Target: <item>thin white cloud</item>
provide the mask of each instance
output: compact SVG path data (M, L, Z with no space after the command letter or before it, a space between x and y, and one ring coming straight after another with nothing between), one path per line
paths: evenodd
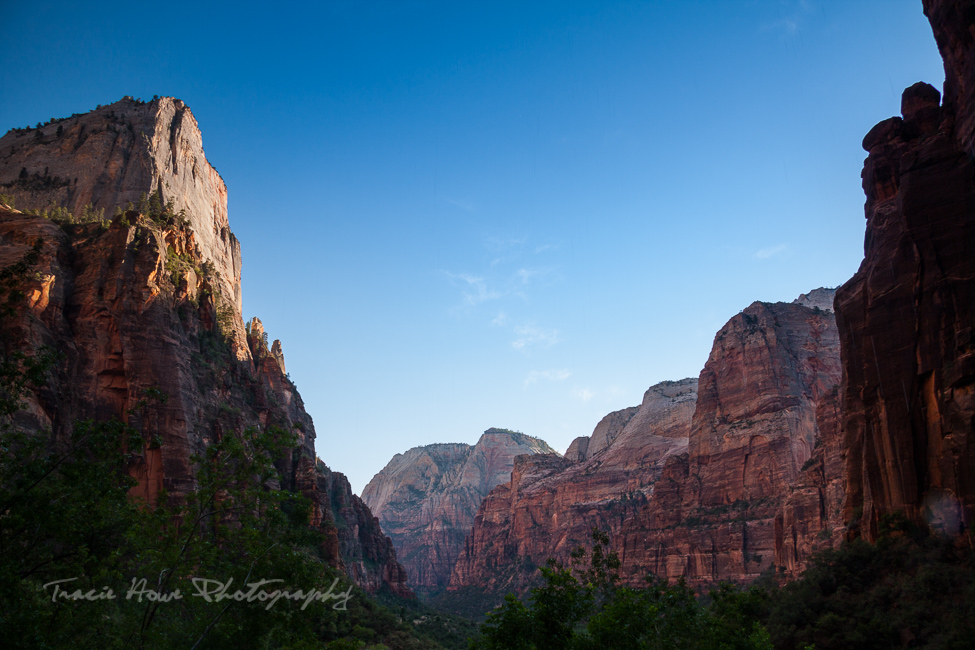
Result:
M522 285L527 285L534 278L546 275L550 272L546 269L528 268L521 268L516 271L515 275Z
M502 297L504 293L494 289L489 288L485 280L481 277L464 273L458 274L442 271L454 284L459 284L463 287L461 293L464 305L468 307L473 307L485 302L498 299Z
M761 249L754 253L754 257L757 259L767 259L781 254L787 250L788 246L785 244L780 244L778 245Z
M586 388L577 388L572 391L571 395L575 400L583 402L587 402L591 400L594 394L590 389Z
M517 326L515 332L518 338L510 343L515 350L524 351L533 346L538 345L548 348L559 342L559 335L558 330L546 330L538 327L532 324Z
M513 283L520 283L521 285L536 284L542 282L550 284L559 281L560 277L555 267L523 267L514 272Z
M498 314L491 322L492 326L502 327L506 325L508 321L507 315L503 311L498 313Z
M524 386L526 387L536 383L541 380L552 381L563 381L567 379L571 376L571 372L565 368L560 370L531 371L524 381Z
M503 252L518 248L524 245L526 241L525 237L518 238L487 237L482 244L489 250L495 252Z
M554 250L560 247L556 244L545 244L537 246L534 250L534 253L537 254L550 250Z
M808 0L799 0L795 1L783 0L780 4L781 15L779 19L766 22L760 26L762 31L784 32L787 36L794 36L799 34L802 23L815 11L815 5ZM825 20L825 11L823 15Z
M476 209L473 203L454 199L450 198L444 198L445 202L468 212L472 212Z

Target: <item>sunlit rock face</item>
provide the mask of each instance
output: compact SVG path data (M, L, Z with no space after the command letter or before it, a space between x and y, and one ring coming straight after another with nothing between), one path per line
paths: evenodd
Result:
M240 316L241 304L240 274L241 248L229 227L227 187L204 153L200 128L188 106L176 98L162 97L144 103L128 97L90 112L55 121L40 128L11 130L0 141L0 191L15 197L18 209L47 209L56 204L78 214L88 203L110 216L116 207L138 202L142 196L158 191L164 203L172 199L176 211L185 210L201 257L215 266L220 293Z
M125 419L154 443L130 451L129 473L138 481L131 497L154 501L163 491L178 501L196 486L193 454L202 454L211 443L254 427L276 427L297 433L297 447L277 461L283 487L299 490L312 500L314 522L325 534L325 557L365 588L374 592L385 586L398 594L410 595L390 541L344 477L315 458L315 427L285 369L281 342L269 343L258 318L245 328L240 315L240 250L228 226L226 186L203 155L201 134L191 113L179 99L163 98L145 104L129 99L29 131L15 130L0 138L0 192L12 196L19 211L0 206L0 268L21 260L37 241L42 241L38 261L22 288L27 299L12 317L2 319L2 355L48 347L62 354L60 362L17 419L22 427L66 437L76 419ZM114 205L138 201L156 190L182 217L152 220L134 210L114 217ZM25 214L26 209L66 208L79 215L89 203L106 213L90 223L59 225L44 217Z
M409 585L420 593L431 594L444 588L483 498L496 486L509 481L517 456L556 453L545 442L524 434L500 429L488 429L474 446L463 444L436 444L413 448L402 454L397 454L369 483L363 491L363 500L376 515L383 529L391 538L409 577Z
M865 257L855 276L839 289L835 303L843 351L842 433L847 452L847 501L844 515L855 524L855 531L872 540L884 515L900 512L920 524L951 534L969 531L975 511L975 343L972 333L975 322L975 176L975 45L971 36L975 23L971 2L926 0L924 6L945 64L945 95L920 82L904 91L900 115L877 124L862 141L868 153L862 175L866 201Z
M800 304L756 302L731 319L716 335L710 358L701 373L687 454L670 458L650 500L637 516L625 522L615 539L629 579L650 573L669 578L684 577L697 584L721 580L748 581L773 566L796 572L814 550L830 545L841 537L839 519L842 496L841 455L836 439L837 389L841 376L838 336L832 312Z

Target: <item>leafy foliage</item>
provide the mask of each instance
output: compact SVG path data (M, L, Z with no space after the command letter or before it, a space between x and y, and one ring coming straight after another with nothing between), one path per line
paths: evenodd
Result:
M813 644L817 648L872 649L904 647L921 648L970 648L975 637L975 556L970 549L959 548L949 540L924 534L895 514L884 521L885 532L875 545L858 539L840 549L827 551L817 556L799 579L780 587L770 586L770 609L767 626L777 648L793 648Z
M42 387L53 363L53 354L15 351L0 358L0 633L4 648L298 648L359 647L382 643L399 648L439 648L350 583L346 576L324 562L324 534L310 526L310 502L301 495L273 488L283 480L272 461L294 451L295 434L276 429L225 429L221 438L194 456L196 485L180 500L162 492L150 502L133 498L129 467L145 462L163 445L157 434L119 421L77 421L64 436L20 428L16 421L29 393ZM40 243L18 264L0 271L0 288L11 301L1 317L15 313L17 285L30 278ZM284 598L274 605L246 594L302 590L306 596L312 589L331 595L307 602ZM155 420L146 414L165 402L165 394L150 388L131 414L134 422ZM226 586L228 598L216 601L216 581ZM210 592L212 603L196 595L202 588ZM262 580L279 580L250 589ZM193 579L213 581L194 585Z
M614 552L606 550L608 536L594 529L588 569L580 568L587 553L581 547L572 553L573 569L567 568L551 559L542 571L546 584L532 590L526 605L510 594L501 606L492 612L481 629L481 637L471 644L471 648L489 650L555 650L568 649L591 650L610 648L615 650L680 648L709 650L772 649L768 634L758 621L764 606L764 594L756 589L741 593L727 584L710 593L710 604L703 604L682 580L673 585L650 578L648 588L639 590L617 586L619 559Z

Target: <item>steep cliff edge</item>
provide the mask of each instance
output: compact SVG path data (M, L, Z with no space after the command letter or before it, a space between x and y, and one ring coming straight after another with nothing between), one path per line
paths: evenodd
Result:
M116 207L138 202L142 196L157 192L164 204L172 199L175 213L184 210L203 261L214 264L214 283L219 295L241 316L241 252L239 242L230 230L228 215L228 197L225 183L203 152L201 131L189 107L176 98L162 97L144 103L128 97L90 112L53 121L37 128L13 129L0 139L0 192L15 197L17 208L42 210L58 205L77 215L89 204L110 218ZM242 331L235 322L236 351L244 358L247 353Z
M18 261L40 239L40 257L24 289L27 300L12 317L3 319L3 355L45 347L60 353L60 360L18 418L23 427L67 437L75 420L121 418L142 430L148 441L144 449L130 451L129 471L139 482L131 494L152 501L164 490L170 498L180 499L196 486L192 455L201 453L212 442L252 427L276 427L297 433L297 448L277 461L286 488L298 489L313 501L315 521L327 535L326 556L361 585L374 591L384 585L406 596L405 576L388 539L363 503L353 495L344 476L331 472L314 457L315 429L297 391L285 373L280 341L269 346L259 319L245 327L233 305L239 298L239 249L231 233L217 237L228 254L236 251L236 277L218 271L220 248L208 247L205 233L226 222L226 198L211 202L214 184L194 195L194 185L174 191L172 211L157 204L149 215L131 211L85 223L61 222L0 207L0 268ZM108 177L126 192L149 193L162 176L144 175L139 182L117 172L116 161L152 160L137 140L115 133L111 157L81 156L88 140L62 147L68 160L57 160L55 144L45 142L46 127L26 145L15 132L0 139L0 151L31 166L30 151L44 156L45 167L72 177L70 200L90 202ZM124 100L113 107L133 106L153 120L171 121L166 108L179 105L181 116L170 143L200 143L201 138L188 109L175 99L139 104ZM82 128L97 140L114 122L102 110L61 121L59 138ZM15 182L3 192L13 189L18 204L37 205L69 187L34 187ZM166 154L179 165L195 163L186 173L200 177L210 167L198 146L198 158ZM189 211L201 205L213 206L203 217ZM131 150L117 151L127 141Z
M376 515L383 529L391 538L399 559L407 571L409 586L421 593L432 594L444 588L483 498L496 486L509 480L516 456L555 453L544 441L516 432L493 428L486 431L474 446L463 444L436 444L413 448L402 454L397 454L366 486L362 495L364 501Z
M869 152L862 174L867 218L863 262L854 277L839 289L836 300L837 320L843 347L842 433L848 453L845 515L868 540L876 538L881 517L896 512L949 534L969 533L975 509L975 263L975 164L971 161L975 146L975 42L975 3L927 0L924 5L945 64L945 99L941 106L938 90L919 82L902 95L902 115L881 122L864 137L863 146Z

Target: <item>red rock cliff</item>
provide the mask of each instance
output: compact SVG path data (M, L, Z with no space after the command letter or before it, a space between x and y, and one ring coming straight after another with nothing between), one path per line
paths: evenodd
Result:
M866 202L865 257L856 275L837 292L836 309L843 350L842 432L848 452L846 517L857 524L857 531L869 539L875 538L882 515L897 512L950 534L969 532L975 510L975 261L975 165L971 160L975 150L975 2L927 0L923 3L945 63L945 98L941 105L938 91L922 82L906 89L902 98L902 115L881 122L864 137L863 146L869 153L862 173Z
M666 578L686 577L690 582L705 583L721 580L748 581L773 565L796 571L812 549L832 542L837 535L840 502L839 448L835 440L835 389L840 380L839 347L833 313L796 304L756 302L728 322L716 335L710 358L701 373L687 455L670 458L650 500L637 516L625 522L615 539L628 578L634 582L648 571Z
M668 457L686 452L698 381L694 378L676 382L665 382L649 388L641 405L608 414L597 426L587 444L573 442L574 450L587 449L586 453L575 452L572 459L551 454L517 457L509 482L494 489L483 502L450 579L449 590L475 586L491 593L524 589L537 577L536 567L544 564L548 557L567 559L573 547L589 544L592 526L616 532L653 494L653 486Z
M587 544L593 525L609 532L624 564L624 580L639 587L648 571L667 578L685 577L695 584L726 580L748 581L775 564L794 574L814 551L841 539L842 453L838 433L839 342L833 314L815 305L831 303L832 291L819 290L792 303L755 303L730 320L716 336L712 353L699 379L663 383L648 390L641 407L612 413L602 420L589 442L574 441L571 460L545 455L517 458L511 481L493 490L483 502L448 587L455 592L478 588L494 594L528 587L537 567L550 556L566 560L573 547Z
M132 452L130 471L139 481L132 495L152 500L163 488L176 500L195 486L191 455L202 452L211 442L253 426L276 426L298 432L298 449L278 462L286 487L299 489L314 501L316 522L327 533L330 560L368 589L384 583L406 595L405 577L390 543L366 507L352 494L344 477L315 462L315 430L298 393L286 375L279 341L269 349L260 322L254 319L247 334L233 302L239 295L239 276L229 278L217 269L219 251L205 244L209 233L228 245L223 252L233 253L237 242L229 232L220 236L220 224L226 222L225 197L202 216L188 210L212 204L209 189L224 187L214 182L193 196L193 186L181 187L170 177L170 184L183 189L173 195L175 204L187 206L185 216L151 219L134 212L85 224L58 222L0 207L0 268L19 260L38 238L43 242L40 259L25 289L28 300L13 318L3 319L2 354L47 346L62 353L62 361L19 418L23 426L64 436L78 418L124 418L160 442ZM128 173L118 176L117 161L154 160L137 141L115 132L110 156L80 156L116 122L102 110L62 121L60 134L50 125L27 143L15 132L0 139L0 150L30 166L33 151L50 167L71 178L70 189L89 203L108 179L126 192L149 192L162 176L144 175L142 188ZM118 102L148 119L176 124L166 108L179 107L179 124L170 129L170 144L185 153L184 141L198 145L201 139L190 112L178 101L146 103ZM26 185L16 180L10 185L18 202L57 200L69 186L45 181L31 186L32 172ZM195 158L171 151L168 158L185 173L214 180L198 146L195 168L185 169ZM90 135L69 145L46 142L48 130L61 139L83 126ZM139 406L149 388L167 395L166 401Z

